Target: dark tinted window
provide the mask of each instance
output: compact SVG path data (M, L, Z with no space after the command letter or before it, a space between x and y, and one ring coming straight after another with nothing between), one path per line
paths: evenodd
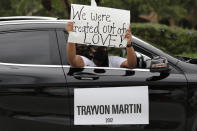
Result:
M22 32L18 32L10 33L0 34L0 62L9 63L28 64L59 64L60 62L56 40L55 32L51 31L24 31Z

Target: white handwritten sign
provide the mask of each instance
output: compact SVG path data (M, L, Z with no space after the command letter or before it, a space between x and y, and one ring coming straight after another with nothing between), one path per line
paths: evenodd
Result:
M74 89L74 125L91 125L122 124L149 124L149 106L148 91L148 87L146 86L138 86L136 87L119 87L97 88L92 88Z
M71 19L74 23L74 32L70 33L69 36L68 42L85 44L89 45L93 45L111 47L126 47L127 40L124 37L126 31L129 27L130 21L130 11L125 10L115 9L103 7L95 7L84 5L72 4L71 7Z

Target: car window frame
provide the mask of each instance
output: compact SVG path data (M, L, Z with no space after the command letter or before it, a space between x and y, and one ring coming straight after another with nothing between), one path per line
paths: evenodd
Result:
M56 30L58 38L58 43L60 48L60 52L62 61L62 65L65 67L71 67L67 59L66 54L66 46L69 34L64 30L60 29L58 29ZM112 69L118 69L122 70L121 69L131 70L133 69L127 68L121 68L107 67L107 69L111 68ZM85 66L81 68L90 68L88 67L92 68L96 68L93 66ZM106 67L97 67L100 69L106 69ZM135 69L149 69L147 68L132 68Z
M64 30L62 29L57 29L58 42L60 49L60 51L62 62L63 67L74 68L76 67L72 67L68 62L66 55L66 46L69 34ZM134 45L134 50L139 51L140 49L140 53L142 51L144 55L150 56L151 59L156 56L159 56L159 54L154 53L156 52L150 51L147 49L143 47L142 47L134 42L133 41ZM135 68L131 69L127 68L121 68L105 67L96 67L90 66L86 66L84 67L80 67L83 68L87 68L92 69L90 68L94 69L92 68L101 69L111 69L126 70L130 70L130 71L134 70L139 71L143 70L151 72L149 68ZM180 69L177 68L173 63L169 62L169 63L173 70L170 72L179 73L180 73ZM80 69L79 67L78 69Z

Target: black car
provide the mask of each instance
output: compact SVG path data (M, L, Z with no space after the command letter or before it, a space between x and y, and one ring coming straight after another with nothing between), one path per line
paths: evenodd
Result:
M0 18L0 131L80 131L84 130L88 131L92 130L113 131L197 131L197 66L195 63L195 59L191 59L183 57L176 58L167 54L147 43L133 36L134 47L138 57L138 67L134 69L119 68L99 67L72 68L69 64L66 57L66 43L68 36L65 30L65 24L69 21L65 20L59 20L55 18L41 17L9 17L4 18ZM127 87L148 86L149 106L149 124L133 124L85 125L74 125L74 89L80 89L122 87ZM159 60L166 60L168 66L164 69L152 67ZM110 97L110 93L107 95Z

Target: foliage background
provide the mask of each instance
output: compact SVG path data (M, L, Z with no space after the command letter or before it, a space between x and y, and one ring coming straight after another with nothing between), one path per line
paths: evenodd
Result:
M97 4L100 6L131 10L131 28L134 35L143 39L158 47L164 51L174 55L184 55L192 57L197 57L197 0L96 0ZM63 19L70 19L70 3L83 4L90 5L91 0L0 0L0 16L46 16L57 17Z

